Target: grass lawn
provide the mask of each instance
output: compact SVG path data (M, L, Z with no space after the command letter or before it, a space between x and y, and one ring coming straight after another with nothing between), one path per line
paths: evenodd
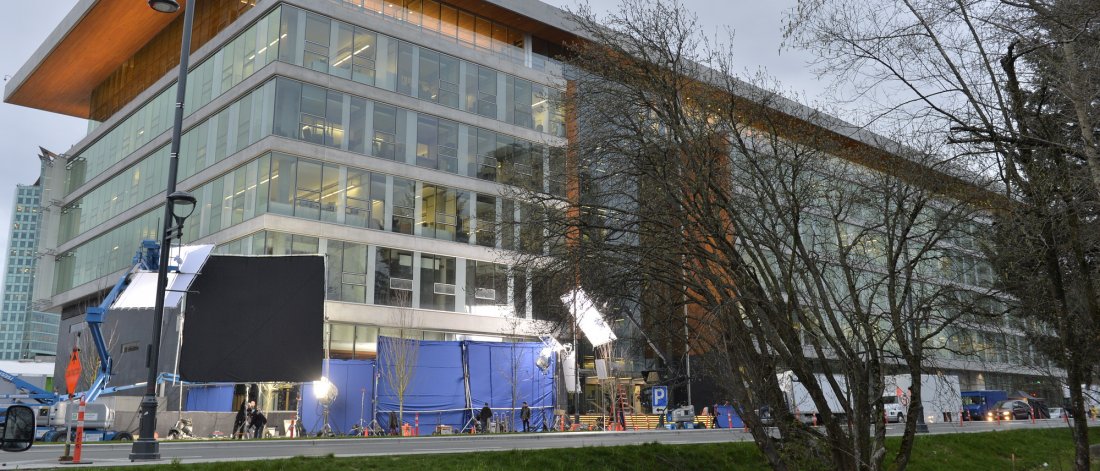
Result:
M202 464L173 464L169 468L184 468L190 471L201 470L259 471L276 470L307 471L340 470L383 470L387 471L416 470L517 470L533 471L556 470L632 470L655 469L669 470L724 469L752 471L770 469L752 443L729 443L725 444L674 445L651 444L631 446L541 450L503 451L435 455L416 455L350 458L321 457L263 461L229 462ZM919 436L909 469L914 471L987 470L1071 470L1073 454L1071 432L1065 428ZM899 444L899 439L891 438L886 442L892 453ZM1090 436L1100 443L1100 429L1093 429ZM164 465L131 469L165 469Z

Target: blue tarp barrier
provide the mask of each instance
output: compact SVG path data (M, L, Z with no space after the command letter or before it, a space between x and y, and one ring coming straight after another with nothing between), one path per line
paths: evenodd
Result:
M531 409L531 430L540 430L545 420L552 420L554 403L553 374L555 366L553 360L545 371L538 368L535 362L544 345L538 342L526 343L508 343L467 341L467 348L471 403L476 414L487 402L497 415L514 424L515 429L521 430L520 409L525 400Z
M341 434L348 433L362 418L364 427L370 422L373 390L373 377L375 373L375 360L329 360L325 370L329 380L336 386L338 393L330 408L329 421L334 433ZM314 383L305 383L302 388L302 401L301 406L302 424L308 434L317 434L323 426L322 419L322 408L314 393Z
M413 425L419 413L420 435L430 435L438 424L450 425L457 431L461 430L467 421L466 394L463 373L463 359L461 342L449 341L420 341L414 370L404 396L404 422ZM399 411L399 400L395 392L396 378L386 372L393 372L394 354L384 345L392 340L387 337L378 337L378 358L379 378L377 395L378 403L377 418L380 425L388 431L390 423L389 413Z
M186 386L186 390L185 411L230 412L235 411L233 403L232 405L234 385L203 385L199 386Z
M737 411L732 405L719 405L715 407L718 414L717 418L718 428L743 428L744 424ZM732 420L732 427L730 424Z

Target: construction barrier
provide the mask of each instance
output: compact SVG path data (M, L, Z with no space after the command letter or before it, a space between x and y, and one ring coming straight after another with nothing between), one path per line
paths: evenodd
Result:
M78 408L78 415L73 459L72 463L81 463L82 449L84 428L86 405L85 397L81 396Z

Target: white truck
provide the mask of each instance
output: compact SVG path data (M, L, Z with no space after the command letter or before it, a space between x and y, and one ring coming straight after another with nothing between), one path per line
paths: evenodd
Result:
M958 377L954 375L921 375L921 395L924 412L925 423L934 423L951 422L958 419L962 406L961 390ZM886 421L891 422L904 422L909 409L910 388L912 384L912 376L908 374L886 375L883 397L885 404Z
M792 371L785 371L776 375L787 406L790 412L805 424L812 424L819 411L804 385ZM838 395L828 382L826 375L822 374L815 374L816 381L820 384L830 411L834 414L845 415L844 405L848 400L849 395L846 380L843 376L835 375L834 377L842 393Z

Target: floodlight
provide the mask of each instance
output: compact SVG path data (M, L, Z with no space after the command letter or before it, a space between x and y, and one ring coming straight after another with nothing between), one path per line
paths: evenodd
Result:
M313 391L314 397L323 403L331 403L335 398L337 394L337 389L333 383L326 377L323 377L319 380L313 382Z

